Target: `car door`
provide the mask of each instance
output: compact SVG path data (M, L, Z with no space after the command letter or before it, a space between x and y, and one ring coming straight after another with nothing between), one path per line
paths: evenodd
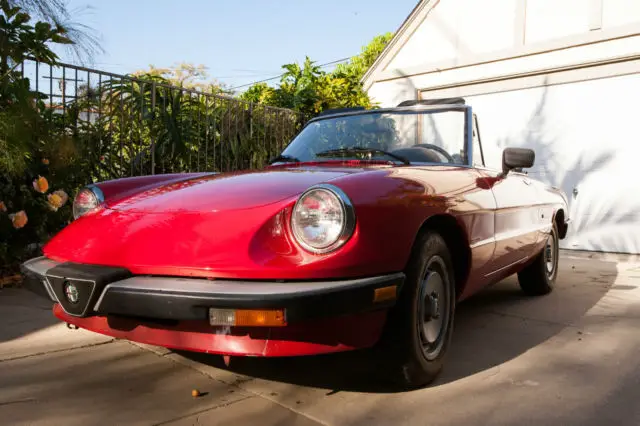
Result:
M496 272L521 261L529 256L538 238L538 225L537 191L529 178L524 173L511 172L504 177L499 177L499 171L485 171L488 175L497 180L492 188L496 202L497 207L494 218L495 224L495 247L493 264Z
M528 257L532 251L538 239L539 232L537 199L539 195L533 181L523 172L510 171L506 176L502 176L501 171L485 168L478 123L474 114L473 132L474 142L474 166L483 177L491 188L496 202L496 208L494 216L494 240L495 240L491 274L498 272Z

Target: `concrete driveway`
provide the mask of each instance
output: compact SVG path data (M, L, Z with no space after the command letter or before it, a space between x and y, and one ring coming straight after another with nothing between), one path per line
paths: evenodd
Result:
M362 353L291 359L234 358L226 369L220 357L175 352L130 344L80 330L70 331L53 319L48 304L19 289L0 290L0 418L3 424L50 424L54 425L115 424L139 425L160 424L184 425L199 424L321 425L330 424L369 425L409 424L414 425L570 425L640 425L640 299L640 259L631 257L595 255L565 252L556 290L549 296L533 299L522 296L513 277L487 290L459 306L453 346L444 374L432 387L410 392L394 392L375 381L376 372ZM205 394L197 399L190 395L195 387Z

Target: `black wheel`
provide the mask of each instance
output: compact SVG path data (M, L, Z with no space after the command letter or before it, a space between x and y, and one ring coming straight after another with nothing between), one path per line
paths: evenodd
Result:
M536 296L544 295L550 293L553 289L558 271L558 267L559 253L557 228L554 223L551 233L548 238L544 249L537 256L531 264L518 273L518 280L521 288L527 295Z
M380 346L391 380L404 388L414 388L426 385L433 381L442 370L445 357L450 344L453 328L455 308L455 284L451 256L444 240L438 233L428 232L420 235L406 271L406 280L397 305L390 313Z

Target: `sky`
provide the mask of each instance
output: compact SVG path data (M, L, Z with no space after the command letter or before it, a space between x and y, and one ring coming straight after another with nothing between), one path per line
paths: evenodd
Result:
M75 11L73 20L91 27L99 38L105 53L96 55L90 67L121 74L147 68L151 65L164 68L180 62L206 65L210 76L233 87L280 75L282 64L305 60L305 55L322 64L356 55L375 35L396 31L415 6L419 0L178 0L112 0L108 1L68 0L70 10ZM61 61L75 64L74 57L61 53Z

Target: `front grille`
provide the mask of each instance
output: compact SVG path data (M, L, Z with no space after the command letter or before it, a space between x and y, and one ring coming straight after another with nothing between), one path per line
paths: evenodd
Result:
M72 263L59 264L46 272L46 278L57 299L68 314L75 316L85 316L93 314L93 308L105 286L110 283L130 277L131 273L127 270L122 268Z
M47 274L47 279L58 300L66 312L75 316L85 316L90 307L90 302L94 300L93 295L95 293L96 285L95 281L85 280L80 280L71 278L54 276Z

